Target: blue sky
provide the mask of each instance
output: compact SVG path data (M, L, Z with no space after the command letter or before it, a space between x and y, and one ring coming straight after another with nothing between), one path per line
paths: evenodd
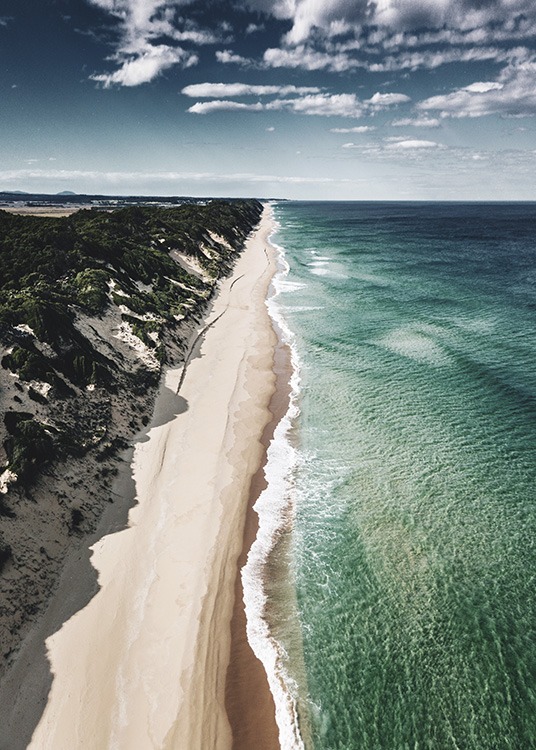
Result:
M188 0L0 0L1 109L0 190L99 192L109 194L210 195L335 199L536 199L536 3L532 0L281 0L246 0L199 2Z

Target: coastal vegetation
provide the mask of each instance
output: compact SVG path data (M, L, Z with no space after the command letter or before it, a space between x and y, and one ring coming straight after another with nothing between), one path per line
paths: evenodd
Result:
M256 201L211 202L205 205L183 205L173 209L133 206L110 212L83 210L61 219L20 216L0 211L0 338L7 352L1 359L2 368L28 385L35 381L48 386L45 397L30 385L27 391L36 402L47 403L50 399L74 396L79 388L100 387L116 392L120 381L128 381L134 386L155 381L154 367L150 378L142 361L135 370L123 372L113 357L104 355L76 324L80 316L103 316L112 305L119 309L121 320L162 365L166 360L166 350L162 338L163 329L176 329L182 321L200 314L218 279L230 270L237 250L259 217L261 208ZM34 419L22 417L18 428L10 417L4 447L8 463L4 467L17 475L19 481L35 479L37 468L53 456L52 446L61 441L61 430L44 427ZM170 256L172 249L193 258L205 274L202 278L187 271ZM80 446L70 442L75 453Z
M61 219L0 212L0 479L0 652L4 657L14 652L26 625L46 602L69 548L95 529L106 505L116 501L110 482L118 472L118 458L133 435L147 425L163 364L181 362L187 344L221 278L229 273L249 233L259 221L263 206L258 202L235 200L164 207L131 205L114 211L82 210Z

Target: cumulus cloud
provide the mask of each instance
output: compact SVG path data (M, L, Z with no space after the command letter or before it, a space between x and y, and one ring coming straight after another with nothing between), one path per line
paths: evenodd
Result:
M279 46L259 47L257 58L248 58L231 47L233 30L230 24L218 24L195 4L197 22L190 10L194 0L85 0L115 17L119 34L110 62L115 64L112 72L98 72L92 78L104 85L134 86L153 80L161 73L175 66L192 66L198 62L197 48L202 45L227 45L215 51L217 63L261 69L285 68L340 73L361 69L378 73L435 69L448 64L492 61L508 66L530 60L536 37L536 3L532 0L353 0L236 0L233 5L242 15L234 17L243 36L259 33L266 25L269 16L286 22L287 31L281 38ZM525 46L511 47L525 40L530 40ZM221 92L217 97L223 100L229 95ZM216 6L224 0L213 0Z
M313 116L321 116L360 117L363 112L363 105L354 94L336 94L321 93L308 95L298 98L278 98L268 102L244 103L231 100L217 100L206 102L198 102L191 106L187 111L193 114L207 114L217 111L251 111L255 112L266 111L287 111L297 114Z
M319 51L305 45L299 45L291 48L270 48L265 51L263 57L263 66L270 68L297 68L311 71L320 70L328 70L334 72L344 72L363 66L360 62L343 53Z
M421 139L408 139L404 138L402 139L390 140L387 144L385 148L391 150L416 150L429 149L444 148L444 146L434 141Z
M204 115L220 111L261 111L267 107L259 102L250 104L228 100L212 100L214 101L202 102L197 102L186 110L190 113Z
M401 32L407 32L426 29L430 30L453 29L465 31L494 26L498 30L509 28L512 34L521 22L528 24L536 18L536 9L532 0L491 0L487 3L480 0L420 0L416 2L401 2L397 0L378 0L374 3L364 0L355 0L351 3L346 0L285 0L274 3L269 0L246 0L248 6L291 21L292 27L284 39L288 45L300 44L309 39L315 30L334 36L364 26Z
M264 30L264 25L262 24L250 23L246 28L245 32L247 36L248 35L259 32Z
M517 47L512 49L495 46L477 46L461 49L455 46L441 49L401 50L396 54L388 54L378 60L378 53L385 50L381 49L365 49L362 42L353 43L329 43L326 48L319 49L307 44L290 47L270 48L265 51L261 63L256 63L238 56L233 60L230 56L226 61L250 66L259 65L269 68L292 68L312 71L325 70L332 72L346 72L358 69L363 69L376 73L404 71L415 71L421 69L432 70L448 64L470 62L494 61L499 63L508 62L516 58L526 58L530 53L526 47Z
M369 105L373 110L379 110L405 103L410 101L410 97L404 94L398 93L384 93L376 92L371 98L365 101L365 104Z
M198 56L179 48L174 48L164 45L151 46L147 45L144 49L139 51L137 55L122 61L120 68L112 73L93 75L91 79L103 84L107 88L113 85L119 85L127 87L135 86L151 81L162 72L180 63L185 67L189 67L198 63Z
M223 64L237 64L243 66L249 66L253 65L253 62L247 58L234 53L230 50L217 50L215 54L217 61Z
M508 21L501 25L495 24L491 27L484 25L469 30L456 27L442 28L438 30L428 31L411 32L383 29L376 29L366 37L366 41L372 47L379 44L383 50L420 48L428 46L444 45L450 47L477 46L501 42L515 42L536 36L536 16L531 19L520 16L512 16ZM346 43L344 47L348 49L355 49L363 45L363 41L354 40Z
M531 116L536 114L536 88L534 84L536 77L536 61L528 61L521 64L507 66L499 75L497 80L485 82L479 81L445 95L433 96L419 103L418 107L422 110L438 110L442 117L472 118L495 114L506 116Z
M467 86L462 89L471 93L487 93L494 90L499 90L503 88L504 84L497 82L476 82Z
M260 50L258 59L250 59L228 47L216 51L216 60L223 64L234 64L246 67L302 69L312 71L323 70L341 73L362 68L374 72L432 69L451 63L486 61L511 62L512 42L536 38L536 5L533 0L402 0L322 0L235 0L235 7L243 11L253 11L287 22L291 29L281 39L280 46ZM117 20L120 38L110 59L117 66L113 72L95 74L94 79L106 85L135 85L146 82L173 66L195 65L197 59L195 47L210 44L230 44L233 30L229 23L217 25L215 29L201 27L188 9L194 0L85 0L107 12ZM245 35L257 34L265 28L264 19L257 14L246 19ZM205 25L214 24L206 12ZM244 23L243 15L237 24ZM202 18L197 7L197 18ZM215 0L216 6L224 0Z
M314 95L310 95L295 99L289 99L277 100L267 104L267 109L286 109L298 114L324 116L360 117L363 113L363 106L355 94L318 94Z
M410 100L407 95L396 93L377 93L367 100L361 100L354 94L343 93L339 94L330 93L310 87L278 86L252 86L244 84L199 84L186 87L182 90L186 95L200 98L215 96L219 93L237 96L264 96L277 93L278 97L266 102L244 103L229 99L218 99L207 102L197 102L186 111L195 114L208 114L218 111L284 111L311 116L359 118L366 114L372 114ZM360 128L340 131L341 132L368 132L373 126L361 126Z
M99 7L114 17L118 25L119 36L115 51L108 59L116 65L114 72L94 74L91 78L107 87L115 85L126 86L135 86L151 81L164 71L177 65L189 67L198 63L198 56L184 45L198 46L217 43L222 39L211 30L199 28L192 20L178 15L179 7L190 5L190 0L86 0L91 4Z
M513 54L527 51L518 49L514 52L507 49L486 46L466 49L452 48L437 50L427 50L415 52L402 52L395 56L387 56L380 62L372 62L366 67L372 72L391 72L409 70L427 69L432 70L451 63L474 62L492 60L496 62L504 62L510 60Z
M352 0L292 0L276 3L265 0L241 0L249 7L289 21L292 25L291 30L283 36L280 46L267 49L263 55L261 64L266 67L345 72L361 68L374 72L432 69L451 63L487 61L509 62L512 55L511 44L529 39L531 48L536 37L536 4L531 0L399 0Z
M240 83L207 83L189 85L182 89L182 93L188 97L199 98L237 97L250 96L280 96L313 94L320 93L319 87L298 87L294 85L252 85Z

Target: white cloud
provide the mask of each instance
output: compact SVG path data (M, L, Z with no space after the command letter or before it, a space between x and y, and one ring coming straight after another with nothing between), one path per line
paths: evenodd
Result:
M325 92L313 87L275 86L257 86L242 84L218 84L204 83L185 87L182 92L188 96L201 98L221 95L238 96L267 96L278 94L279 96L267 102L243 103L230 99L218 99L208 102L197 102L186 111L195 114L207 114L219 111L289 111L299 115L359 118L368 113L374 113L411 100L406 94L392 93L376 93L370 99L362 101L354 94L343 93L337 94ZM356 129L343 129L338 132L369 132L374 126L361 126Z
M187 86L182 89L182 93L188 97L199 98L237 97L250 96L282 96L320 93L319 87L299 87L292 85L254 85L239 83L201 83Z
M467 86L462 89L471 93L486 93L490 91L503 89L504 84L497 82L476 82Z
M136 56L123 60L119 69L109 74L92 74L91 79L103 84L106 89L115 84L127 87L135 86L152 81L162 72L180 63L185 67L189 67L198 63L197 55L187 52L183 49L161 45L155 46L147 45L145 49L140 51Z
M527 49L523 47L511 49L494 46L476 46L463 49L455 46L447 48L412 51L402 50L399 54L383 56L378 59L378 53L384 52L381 43L375 48L366 48L363 39L352 42L336 43L330 42L325 49L314 48L311 44L302 44L290 47L270 48L263 53L262 66L270 68L294 68L312 71L319 70L327 70L333 72L346 72L358 69L363 69L376 73L424 69L432 70L450 63L475 62L490 60L497 62L508 62L514 57L525 57L529 54ZM254 61L237 56L231 61L250 66L258 65ZM373 53L375 58L370 59Z
M360 126L346 128L334 128L330 129L330 132L344 134L356 133L361 134L371 132L376 130L375 126L364 125Z
M445 148L442 145L434 141L419 139L407 139L386 139L388 142L385 148L391 150L417 150L428 149Z
M246 35L248 35L259 32L264 30L264 26L265 25L261 24L249 23L245 31Z
M536 3L532 0L374 0L236 0L236 6L259 12L289 22L290 30L283 38L279 47L259 48L258 57L249 59L229 48L215 50L216 62L256 68L286 68L341 73L362 69L372 72L431 70L447 64L492 61L509 65L529 59L536 35ZM115 18L120 32L114 53L109 59L115 63L115 71L94 74L93 79L105 85L135 86L152 80L162 72L176 66L190 66L198 63L195 47L210 44L230 44L233 30L228 22L218 24L215 30L204 28L187 16L186 10L194 0L85 0L106 11ZM245 36L264 30L262 18L258 16L245 29ZM531 39L527 47L511 48L512 44ZM223 99L232 94L220 93L217 98ZM207 25L212 25L207 12Z
M135 86L152 81L162 72L177 65L188 67L197 64L198 58L195 53L180 45L184 43L197 46L216 43L222 40L213 32L199 28L193 21L177 16L177 7L189 5L190 0L87 0L92 4L97 6L111 14L119 24L119 38L115 51L108 60L116 62L117 68L114 72L94 74L91 78L107 87L115 85L126 86Z
M239 55L234 53L230 50L216 50L215 55L217 61L223 64L236 64L244 66L249 66L254 65L252 61Z
M206 102L198 102L190 107L187 111L194 114L207 114L217 111L288 111L298 114L314 116L325 116L360 117L363 112L363 106L356 96L352 94L333 94L321 93L303 96L299 98L275 99L265 103L258 102L250 104L228 100L218 100Z
M468 30L457 27L416 33L412 31L410 32L382 29L369 34L366 40L368 45L380 44L383 50L396 49L409 49L435 45L462 46L476 46L501 42L509 42L527 39L536 36L536 18L531 19L513 16L510 20L501 26L496 24L491 27L484 25ZM363 44L355 40L348 43L348 49L355 49Z
M390 124L394 127L409 127L436 128L440 127L440 120L437 118L428 117L424 117L412 118L403 118L395 120Z
M334 72L343 72L364 66L344 53L338 53L318 51L304 45L290 48L270 48L265 51L263 57L263 63L265 67L274 68L286 67L303 69L311 71L320 70L328 70Z
M277 129L275 127L271 126L270 127L266 127L265 130L268 132L273 132Z
M510 62L516 51L509 48L514 43L530 39L529 50L536 39L536 3L532 0L375 0L288 0L274 4L268 0L241 0L248 7L291 21L292 28L283 38L280 46L266 49L261 62L266 67L343 72L362 68L372 72L426 69L435 69L446 64L492 60L496 62Z
M190 113L204 115L220 111L261 111L267 107L258 101L258 103L250 104L228 100L213 100L206 102L197 102L186 110Z
M536 3L531 0L361 0L236 0L236 5L291 22L291 29L284 37L280 46L259 51L259 59L249 59L229 48L215 51L217 62L251 67L278 68L283 67L316 71L346 72L361 68L374 72L426 69L434 69L449 63L486 61L510 62L512 54L507 43L536 38ZM120 38L110 59L116 63L117 69L110 73L100 73L92 78L107 85L137 85L151 80L161 72L175 65L193 65L197 60L193 46L230 42L229 35L233 30L228 22L220 23L216 31L202 28L181 10L192 4L192 0L85 0L112 14L119 24ZM246 27L245 36L264 30L264 24L257 19ZM161 49L159 54L149 49Z
M401 32L409 32L417 30L450 30L472 31L486 26L490 27L490 33L504 29L513 34L522 23L530 27L530 22L536 18L536 10L533 0L494 0L486 3L481 0L420 0L416 2L402 2L398 0L378 0L374 3L364 0L321 0L289 0L274 3L269 0L247 0L246 5L292 21L292 27L285 40L289 46L304 43L314 32L335 35L351 29L357 30L364 25L379 27L379 34L384 29Z
M510 50L494 47L476 47L467 49L462 49L455 47L438 50L429 50L414 52L403 52L398 55L385 57L381 62L372 63L366 67L372 72L389 72L405 70L435 69L449 63L474 62L492 60L498 62L508 61L513 54Z
M410 97L404 94L398 93L383 93L377 92L369 99L365 103L369 105L374 109L382 109L411 101Z
M536 88L534 82L536 78L536 60L507 66L499 75L497 81L478 82L444 95L433 96L421 102L417 106L422 110L438 110L442 117L472 118L495 114L514 117L531 116L536 114Z
M363 112L363 108L362 104L354 94L319 94L306 96L296 99L282 99L271 102L266 105L267 109L287 109L297 114L325 116L360 117Z

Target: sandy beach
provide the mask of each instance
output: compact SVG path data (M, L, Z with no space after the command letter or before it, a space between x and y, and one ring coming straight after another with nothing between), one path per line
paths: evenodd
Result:
M135 445L133 467L137 504L130 510L128 529L103 538L92 547L92 562L98 573L100 589L90 602L46 641L53 679L47 705L29 746L35 750L58 750L115 748L129 750L187 750L224 749L235 746L225 706L237 564L243 545L244 526L252 482L264 457L262 435L273 416L269 408L275 385L273 366L275 336L264 302L274 269L274 256L266 241L273 228L270 209L266 209L259 228L248 242L230 278L224 281L207 320L211 322L221 315L195 347L178 395L181 369L167 370L147 438Z

